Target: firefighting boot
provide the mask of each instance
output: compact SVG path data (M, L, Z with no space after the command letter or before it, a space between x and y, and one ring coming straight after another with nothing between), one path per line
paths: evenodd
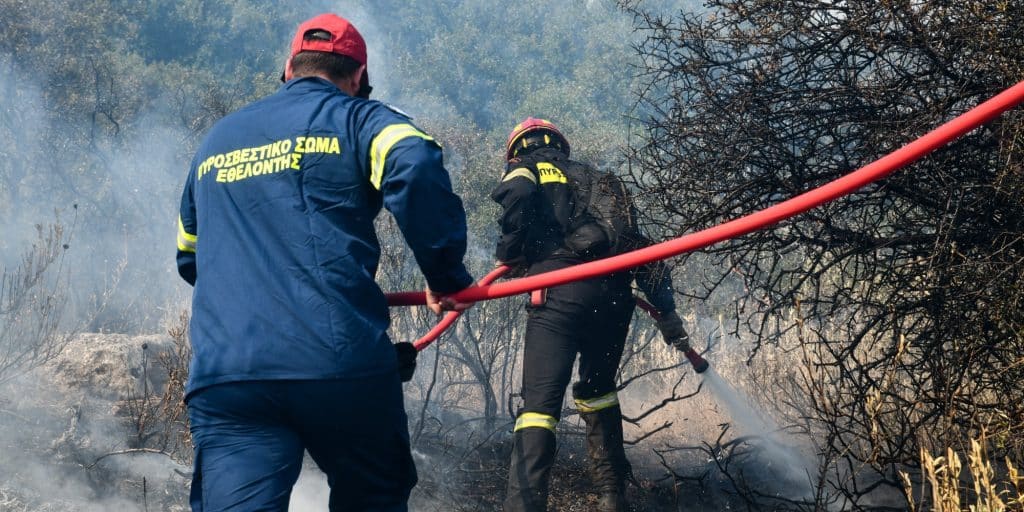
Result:
M515 431L514 444L509 473L507 492L503 507L504 512L545 512L547 508L549 473L554 461L556 449L556 440L553 428L529 427Z
M587 427L586 441L588 454L591 461L591 476L594 485L599 494L598 512L625 512L627 508L625 497L625 483L631 472L631 467L624 452L621 412L619 405L610 407L593 412L581 413Z

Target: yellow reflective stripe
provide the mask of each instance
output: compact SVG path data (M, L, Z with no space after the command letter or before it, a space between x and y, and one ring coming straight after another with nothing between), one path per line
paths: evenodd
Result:
M558 420L552 416L546 414L526 412L519 415L515 423L514 431L518 431L527 428L544 428L554 432L557 424Z
M196 253L197 236L189 233L185 230L181 217L179 215L177 242L177 247L179 251Z
M543 162L539 162L536 164L541 184L554 183L568 183L567 177L565 175L560 169L549 163Z
M502 179L503 182L508 181L517 177L522 177L526 178L535 183L537 182L536 178L533 173L527 168L517 168L510 172L505 175Z
M619 405L619 402L617 396L617 392L612 392L596 398L586 399L575 399L575 403L579 411L587 413L594 412L611 407Z
M394 124L386 127L372 140L370 148L370 165L371 169L370 180L373 187L379 190L383 179L383 173L387 155L393 146L402 139L409 137L419 137L433 142L433 138L425 134L410 124Z

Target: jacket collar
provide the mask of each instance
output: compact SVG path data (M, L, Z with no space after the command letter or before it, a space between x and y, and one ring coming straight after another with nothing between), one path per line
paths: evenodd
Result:
M285 90L296 92L303 92L316 91L333 92L345 94L339 88L329 81L323 78L315 76L295 78L285 83L282 87Z

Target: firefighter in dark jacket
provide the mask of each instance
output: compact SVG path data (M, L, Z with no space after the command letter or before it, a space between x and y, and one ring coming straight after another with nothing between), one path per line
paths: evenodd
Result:
M599 496L599 511L626 511L624 488L631 469L624 452L622 421L615 380L635 303L631 287L634 280L662 316L658 324L666 341L686 339L686 333L675 309L670 276L663 264L651 264L637 270L576 282L532 293L525 336L522 388L523 406L518 414L514 429L514 444L504 511L546 511L549 472L556 453L556 428L575 359L579 355L579 376L573 387L574 401L587 427L586 444L591 463L591 476ZM501 232L496 251L498 261L531 275L556 270L611 255L580 251L579 237L587 238L588 227L580 223L581 204L575 179L587 165L569 159L569 142L550 121L528 118L513 129L507 141L507 168L491 197L504 208L499 221ZM632 240L634 249L646 244L639 240Z
M462 262L467 243L465 214L460 199L453 193L439 145L401 113L369 98L365 43L355 27L339 16L324 14L302 23L295 35L280 90L225 117L212 127L193 158L181 199L177 249L178 273L194 287L190 333L193 351L186 397L195 449L191 504L194 511L285 511L306 450L328 477L330 511L405 511L416 474L410 447L400 379L411 377L409 344L391 344L387 334L389 315L385 296L374 280L381 252L373 221L383 206L392 213L428 282L428 304L435 312L466 307L440 297L463 289L474 282Z

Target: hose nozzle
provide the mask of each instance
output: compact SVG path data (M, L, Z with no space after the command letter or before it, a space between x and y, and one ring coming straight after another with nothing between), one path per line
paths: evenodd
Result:
M693 367L696 373L704 373L709 367L709 363L699 354L694 349L690 348L684 351L684 354Z
M672 344L675 348L682 352L690 362L696 373L702 373L708 369L709 363L696 351L690 346L688 337L683 337L673 341Z

